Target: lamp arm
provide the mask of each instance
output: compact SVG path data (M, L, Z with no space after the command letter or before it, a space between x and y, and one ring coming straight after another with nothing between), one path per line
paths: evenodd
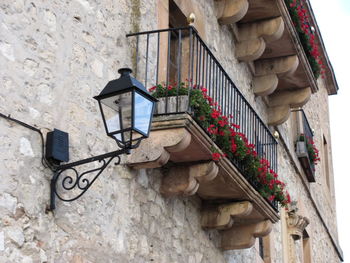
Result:
M114 158L118 158L116 165L120 164L120 155L130 153L130 149L123 149L121 150L115 151L100 155L88 158L56 167L54 171L54 175L51 180L50 189L51 187L50 202L50 206L49 210L52 211L55 209L55 202L56 196L61 200L66 202L70 202L75 200L82 196L90 187L109 164ZM83 172L79 174L75 167L97 161L103 164L100 167L88 170ZM57 183L62 176L61 185L62 190L69 191L77 189L79 193L71 197L67 198L58 193ZM96 172L96 173L92 179L86 178L85 175ZM73 171L73 175L63 173L68 170Z

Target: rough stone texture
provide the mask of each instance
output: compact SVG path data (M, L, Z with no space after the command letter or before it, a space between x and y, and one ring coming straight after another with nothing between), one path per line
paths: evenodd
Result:
M197 197L164 199L159 192L162 169L133 171L124 166L109 166L82 199L71 203L58 202L55 213L45 213L49 200L49 181L53 173L41 164L41 140L39 134L0 117L0 176L0 262L181 262L260 262L257 246L247 250L222 252L218 249L220 242L218 231L203 231L200 226L200 201ZM70 133L70 160L76 160L115 149L115 144L105 136L96 104L93 98L108 81L117 77L117 68L133 65L133 42L125 38L125 33L157 29L157 1L135 0L90 0L54 1L2 0L0 6L0 112L41 128L43 134L55 127ZM322 163L317 166L315 184L303 186L294 150L294 140L291 120L278 128L288 148L279 145L279 174L287 183L293 199L303 200L303 205L311 222L308 228L312 241L312 257L314 262L335 262L339 261L325 228L316 212L317 207L333 237L337 238L333 183L328 195L318 194L328 189L322 170ZM241 63L234 57L235 45L231 26L220 26L215 17L215 1L200 0L196 3L206 19L205 24L206 36L208 45L236 84L266 123L267 119L266 106L260 97L255 97L252 90L252 76L246 63ZM315 138L317 146L321 148L324 134L330 146L328 108L317 105L328 105L326 92L323 82L319 80L320 91L313 96L305 108L312 127L321 127ZM282 252L281 222L273 226L273 262L282 262ZM154 46L150 51L151 65L156 63ZM309 198L308 187L316 203L316 208ZM331 150L329 156L331 162Z

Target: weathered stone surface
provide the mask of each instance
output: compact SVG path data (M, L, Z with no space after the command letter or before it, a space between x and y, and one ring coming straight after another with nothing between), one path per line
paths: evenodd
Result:
M41 141L39 135L18 125L0 118L0 173L1 177L0 192L0 262L113 262L117 259L121 262L256 262L260 260L257 248L224 252L220 250L220 236L216 230L204 231L200 225L201 201L198 196L163 198L159 191L164 173L163 169L148 169L135 172L124 166L108 167L83 198L70 204L57 201L57 210L53 213L44 213L49 201L49 184L52 173L43 167L41 161ZM106 81L116 77L118 67L133 66L133 42L125 38L125 33L157 29L158 24L157 17L157 1L136 0L66 1L45 1L3 0L0 5L0 112L41 128L44 132L57 128L70 133L70 160L77 160L116 149L115 143L105 136L97 106L92 97L100 92ZM312 254L314 262L339 262L326 228L336 238L334 190L328 188L320 165L316 169L317 184L306 187L303 182L297 159L293 159L294 139L291 133L293 124L291 119L278 127L285 144L280 143L278 147L279 173L282 180L286 181L292 197L304 200L310 223L308 227L312 244ZM266 124L270 113L264 101L254 95L253 73L248 65L237 60L235 56L236 50L231 26L222 26L217 22L215 1L190 1L196 5L198 24L206 36L206 43L243 94ZM313 95L304 108L313 127L319 127L330 143L328 114L327 107L318 107L327 104L327 92L322 79L318 83L320 92ZM272 247L275 262L283 262L281 223L276 223L273 228L275 242ZM248 2L263 12L271 7L272 1L253 0ZM289 71L283 69L277 72L269 71L270 62L260 73L288 76ZM149 60L156 65L156 46L151 46ZM322 148L322 134L316 132L315 142L318 148ZM316 204L310 201L308 191L309 187ZM149 84L154 83L155 74L149 77ZM316 208L321 212L325 225L321 220ZM159 150L146 153L152 157ZM137 78L142 78L141 65ZM145 56L140 48L140 60ZM229 23L243 16L242 13Z
M19 227L13 227L11 226L6 229L7 236L8 236L11 241L15 243L17 246L21 247L24 243L24 235L22 229Z

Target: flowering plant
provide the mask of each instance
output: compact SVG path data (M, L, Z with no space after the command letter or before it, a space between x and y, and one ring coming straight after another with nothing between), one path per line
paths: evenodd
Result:
M316 79L318 78L320 74L324 75L325 71L325 67L319 53L318 46L316 43L314 33L310 25L309 17L305 8L302 4L300 0L285 0L286 4L295 27L298 33L301 43L302 44L312 70Z
M299 141L305 141L309 157L311 164L316 165L317 165L320 160L319 154L319 150L317 149L313 140L307 136L303 135L305 134L300 134L299 139Z
M290 201L289 193L285 190L285 184L278 179L278 175L271 168L269 163L266 159L259 157L255 149L255 145L250 143L245 134L239 132L240 126L232 122L233 116L224 116L219 105L207 94L207 89L202 87L194 87L190 90L188 84L182 83L176 88L170 86L166 87L160 84L149 89L153 96L158 98L166 95L190 95L190 105L193 110L193 117L208 134L221 150L213 149L212 158L215 162L226 156L231 162L240 162L243 168L243 172L248 180L254 183L261 195L271 201L279 202L285 208Z

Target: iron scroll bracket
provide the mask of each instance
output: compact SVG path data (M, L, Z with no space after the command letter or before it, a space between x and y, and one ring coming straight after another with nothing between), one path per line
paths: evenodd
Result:
M49 210L52 211L55 209L56 196L61 200L65 202L71 202L81 197L91 186L108 165L109 165L114 158L118 158L114 165L120 165L120 154L129 154L131 149L123 149L88 158L78 161L58 166L54 170L54 174L51 180L50 189L50 205ZM76 167L93 162L98 162L102 164L99 167L85 171L79 173ZM68 198L63 196L61 192L68 192L73 190L74 194L73 197ZM86 176L92 173L96 174L91 178ZM58 185L59 181L61 183L61 187L58 189ZM65 172L69 171L69 174L65 173Z

